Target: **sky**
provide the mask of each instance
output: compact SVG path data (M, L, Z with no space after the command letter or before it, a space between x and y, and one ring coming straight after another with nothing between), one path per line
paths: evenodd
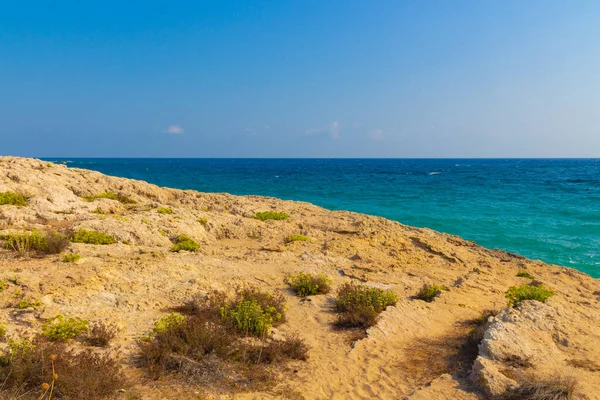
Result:
M161 1L69 1L1 0L0 5L0 154L39 157L451 157L600 157L600 0L510 0L485 1L435 0Z

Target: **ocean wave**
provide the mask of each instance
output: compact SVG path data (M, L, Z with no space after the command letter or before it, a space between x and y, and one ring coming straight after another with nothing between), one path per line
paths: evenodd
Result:
M429 173L430 177L432 175L438 175L443 173L441 172L431 172Z

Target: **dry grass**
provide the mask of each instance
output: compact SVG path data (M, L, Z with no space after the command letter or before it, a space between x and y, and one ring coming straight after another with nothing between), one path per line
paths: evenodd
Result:
M102 321L99 321L92 324L85 336L85 342L92 346L97 347L107 347L111 340L115 338L118 332L117 328L114 324L110 324Z
M519 379L523 382L519 387L512 389L494 398L498 400L568 400L572 399L577 386L576 379L569 377L558 377L540 378L530 376Z
M53 343L45 341L42 337L38 337L31 342L26 341L20 342L10 341L8 353L3 355L0 364L0 398L47 399L60 399L91 400L102 399L112 395L126 384L120 369L118 361L108 355L95 353L88 350L78 352L68 349L63 343L57 342Z

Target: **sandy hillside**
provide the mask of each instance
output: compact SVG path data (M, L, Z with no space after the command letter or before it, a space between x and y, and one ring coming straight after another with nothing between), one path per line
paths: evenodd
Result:
M500 251L486 249L457 237L404 225L381 218L349 212L334 212L306 203L251 196L242 197L162 188L144 182L107 176L100 173L31 159L0 157L0 192L19 192L28 196L28 206L0 205L0 234L36 229L88 229L109 233L118 243L107 245L71 244L69 250L83 256L77 263L61 263L61 255L23 258L8 250L0 250L0 278L11 281L0 295L0 314L10 338L38 331L45 320L59 314L117 323L121 330L109 349L123 359L123 372L135 382L131 390L143 399L198 398L212 394L171 377L152 382L135 364L136 340L150 330L155 320L198 293L213 289L230 290L236 285L249 283L284 294L288 305L287 321L277 328L276 335L296 333L310 345L308 361L294 361L281 370L280 384L274 389L258 393L219 394L222 398L391 399L484 399L523 384L521 376L574 378L577 382L574 399L600 399L600 281L572 269L544 264ZM392 290L400 297L396 306L389 307L363 339L352 341L356 333L336 329L333 305L337 287L350 280ZM304 300L295 296L282 281L289 274L301 271L325 273L333 279L333 292ZM523 268L557 293L545 303L525 301L515 308L507 308L505 293L511 286L530 284L533 280L515 276ZM498 313L490 320L476 360L463 365L460 353L476 318L487 308ZM174 237L186 233L201 245L199 252L169 252ZM431 303L412 298L424 284L443 284L449 288ZM108 199L86 201L83 197L111 191L135 200L135 205ZM286 211L290 217L281 221L260 221L252 217L260 211ZM15 295L40 300L42 307L21 310L14 308ZM295 233L310 237L310 241L285 244L285 238ZM158 213L158 207L172 207L173 214Z

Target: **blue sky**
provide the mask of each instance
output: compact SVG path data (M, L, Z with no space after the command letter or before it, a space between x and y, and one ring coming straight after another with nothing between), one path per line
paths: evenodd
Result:
M487 1L355 1L136 1L3 1L0 5L0 154L50 157L600 157L600 1L509 0Z

